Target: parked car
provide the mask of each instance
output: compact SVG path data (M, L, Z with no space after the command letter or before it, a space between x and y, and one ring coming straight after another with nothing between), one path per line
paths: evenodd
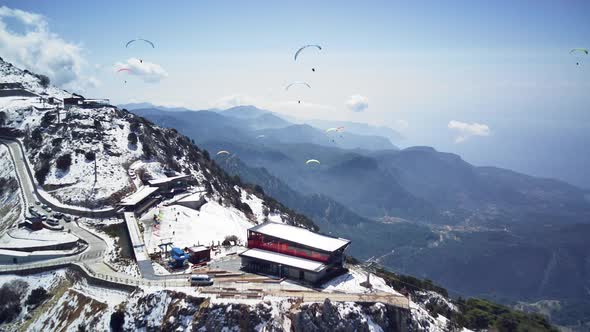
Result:
M29 206L28 210L30 211L28 212L34 213L35 211L34 207L33 206Z
M40 205L42 204L38 201L35 201L35 205L39 206Z
M45 221L49 218L45 215L41 215L40 217L42 221Z
M189 279L191 286L209 286L213 285L214 282L212 278L208 275L191 275Z
M55 226L59 225L59 221L55 219L52 218L48 218L47 221L48 224Z
M55 219L59 219L58 220L63 218L64 216L64 214L62 213L57 212L53 214L53 216Z
M69 223L70 221L71 223L72 219L69 215L64 215L63 220L64 218L64 221Z
M51 211L52 213L52 211L51 207L47 207L46 210L46 211L50 213Z

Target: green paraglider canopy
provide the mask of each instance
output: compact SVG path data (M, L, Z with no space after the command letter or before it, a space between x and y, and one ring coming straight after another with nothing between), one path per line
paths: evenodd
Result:
M588 55L589 53L588 49L582 48L575 48L571 50L570 49L570 54L578 54L582 53Z

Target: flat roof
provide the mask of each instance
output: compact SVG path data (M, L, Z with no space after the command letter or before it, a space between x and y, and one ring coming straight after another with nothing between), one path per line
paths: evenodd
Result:
M127 226L131 241L132 247L135 248L144 245L143 241L142 241L139 229L136 218L135 217L133 212L125 212L124 215L124 219Z
M255 248L254 249L250 249L240 254L241 256L258 259L266 261L298 268L309 271L316 272L320 272L327 266L320 262L315 261L283 254L264 250Z
M191 202L200 201L204 196L204 192L197 192L184 197L183 198L178 200L177 202Z
M301 244L313 248L329 252L335 251L349 244L350 240L332 237L313 232L303 228L274 222L267 222L251 228L248 230L266 235Z
M179 175L174 177L162 178L158 179L150 180L147 182L151 185L157 185L167 183L178 180L190 177L192 175Z
M125 198L120 202L120 205L131 205L131 206L135 205L141 201L146 198L151 194L158 190L158 187L143 186L140 190Z

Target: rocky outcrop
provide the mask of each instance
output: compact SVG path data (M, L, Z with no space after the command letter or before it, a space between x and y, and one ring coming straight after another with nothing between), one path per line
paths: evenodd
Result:
M408 331L411 324L410 311L379 303L332 303L328 298L322 303L315 303L301 306L300 311L292 315L293 330L296 332L323 331L351 332L356 331L372 331L371 326L378 326L384 331Z

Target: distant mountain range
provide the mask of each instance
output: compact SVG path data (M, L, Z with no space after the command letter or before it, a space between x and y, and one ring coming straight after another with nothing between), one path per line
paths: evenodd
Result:
M268 141L287 143L310 143L325 146L336 147L346 149L365 149L369 150L398 149L391 142L390 137L402 137L392 129L348 122L338 122L339 126L345 126L344 131L336 134L326 134L326 129L333 127L330 122L313 121L318 125L295 123L288 121L278 114L268 111L259 109L254 106L238 106L223 110L212 109L212 110L193 111L183 108L171 108L159 106L154 106L148 103L136 103L119 105L137 114L156 117L161 121L173 121L168 113L174 112L173 117L177 120L190 122L191 128L195 131L204 129L206 133L195 133L201 136L200 140L217 140L216 135L206 135L210 132L205 126L212 125L218 130L219 126L230 127L241 132L250 131L251 138L264 138ZM209 113L215 113L223 116L215 119ZM203 123L203 116L209 116ZM242 141L243 137L238 137L238 141ZM382 136L378 134L383 133L388 136Z
M227 150L232 155L215 157L218 164L231 174L240 176L244 181L259 184L265 191L286 205L310 217L325 232L352 239L351 253L362 259L395 251L380 262L395 270L432 279L461 294L482 295L504 302L558 299L567 310L559 314L567 322L575 304L590 305L590 297L584 290L590 287L590 252L582 239L590 237L590 204L587 191L557 180L537 178L495 167L476 167L466 162L458 155L440 152L430 147L413 147L401 150L394 147L368 149L361 139L355 139L356 148L349 148L323 141L325 132L309 124L293 124L269 112L248 106L225 110L190 112L170 112L157 109L141 109L133 111L160 125L174 127L210 151ZM384 137L357 135L370 140L375 148ZM319 159L322 164L315 166L305 165L305 159Z

